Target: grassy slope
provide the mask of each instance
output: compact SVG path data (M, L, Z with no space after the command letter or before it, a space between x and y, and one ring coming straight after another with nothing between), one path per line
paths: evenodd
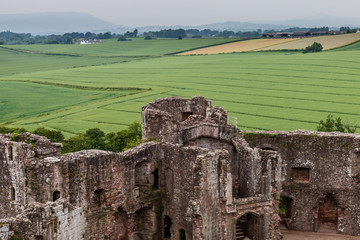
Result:
M199 94L213 100L214 104L222 106L229 111L229 115L237 118L238 126L243 129L279 129L283 130L304 129L314 130L318 121L325 118L328 112L352 121L360 122L360 116L358 112L360 99L359 93L360 85L359 75L360 51L331 51L320 53L311 54L291 53L261 53L229 54L202 56L172 56L146 60L101 66L15 75L6 79L24 79L57 83L75 84L96 87L134 87L153 88L151 91L91 103L87 105L81 105L39 117L22 118L12 125L35 128L41 122L45 126L61 129L70 133L96 126L100 127L108 131L114 131L135 120L140 120L140 107L157 98L171 95L190 97Z
M4 46L0 47L0 109L2 113L0 123L21 126L29 129L33 129L39 126L44 126L62 130L69 136L77 132L86 130L91 127L100 127L106 131L112 131L123 128L128 124L138 118L138 110L121 115L115 114L108 111L104 112L99 106L116 103L126 95L131 95L146 91L139 91L135 89L122 89L124 85L112 84L107 84L109 78L117 78L119 73L112 74L107 72L97 72L95 76L85 73L86 69L90 69L94 66L102 66L115 63L121 63L134 61L139 62L163 54L230 41L226 39L188 39L183 41L175 40L161 40L151 41L137 40L129 42L122 42L110 41L103 44L82 46L78 45L42 45ZM68 72L65 81L53 81L53 74L60 74L56 78ZM90 79L96 80L98 84L88 87ZM78 75L88 80L84 82L77 81ZM145 52L149 56L140 56ZM72 70L80 70L80 73ZM129 54L133 56L124 56Z
M19 50L52 54L65 54L79 56L99 56L103 57L126 56L156 56L196 48L232 41L235 39L214 38L204 39L185 39L181 40L175 39L168 39L146 40L138 38L131 41L124 41L118 42L115 40L108 40L103 43L99 44L79 45L81 44L63 45L51 45L47 44L41 45L8 45L5 47L9 48Z
M337 48L333 50L335 51L347 51L360 50L360 40L356 42L343 47Z

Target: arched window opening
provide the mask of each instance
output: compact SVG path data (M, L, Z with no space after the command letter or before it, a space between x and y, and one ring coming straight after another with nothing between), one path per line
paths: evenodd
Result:
M152 172L154 179L153 184L152 188L154 189L152 190L155 190L159 189L159 170L157 168Z
M263 239L261 225L261 219L260 217L256 215L251 213L247 213L242 216L237 220L236 225L236 239L243 239L248 238L254 240L259 240Z
M16 195L15 188L13 187L11 187L11 200L16 200Z
M186 234L184 229L180 229L179 232L179 240L186 240Z
M165 215L164 218L164 238L171 238L171 231L172 219L169 217Z
M94 193L93 202L99 206L101 206L101 205L105 200L105 193L104 189L98 189L94 191Z
M53 194L53 201L55 201L59 199L60 197L60 192L58 191L54 191Z

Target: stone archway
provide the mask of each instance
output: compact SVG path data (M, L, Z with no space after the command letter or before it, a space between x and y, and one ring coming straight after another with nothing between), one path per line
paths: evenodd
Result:
M261 217L253 213L246 213L237 219L236 224L235 240L240 240L248 238L252 240L262 240L263 236L262 231L262 222Z
M318 231L321 232L337 232L338 220L338 205L334 198L331 194L329 194L321 201L320 202L318 210Z

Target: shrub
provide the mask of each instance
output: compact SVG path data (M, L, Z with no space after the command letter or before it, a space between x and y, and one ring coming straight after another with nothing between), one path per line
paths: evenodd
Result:
M34 130L33 133L39 135L47 137L47 138L53 142L63 142L64 140L64 136L61 131L45 129L46 128L42 127Z
M117 41L128 41L124 36L120 36Z
M322 120L320 121L318 127L317 126L317 131L326 132L333 132L337 131L338 132L351 133L355 133L356 129L358 128L357 124L350 124L348 121L344 123L340 117L339 117L335 119L333 116L334 115L329 114L324 122L324 120Z

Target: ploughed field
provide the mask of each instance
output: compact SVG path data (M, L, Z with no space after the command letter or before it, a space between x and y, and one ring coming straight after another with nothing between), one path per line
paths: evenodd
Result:
M3 45L0 49L0 126L21 127L31 130L41 126L62 131L68 136L96 127L106 131L116 131L122 129L135 120L140 121L141 107L156 98L171 96L177 96L189 98L195 95L202 95L228 111L232 123L245 130L287 130L302 129L315 130L320 119L325 119L328 114L333 114L351 122L360 123L360 77L360 42L334 50L308 54L297 52L254 52L210 55L180 56L170 54L231 41L235 39L215 39L149 40L135 39L128 42L107 41L101 44L87 45ZM256 40L247 40L238 43L252 42Z
M299 39L295 38L295 39L290 38L286 39L287 38L280 38L278 39L255 39L251 40L228 43L220 45L203 48L180 53L177 55L181 55L212 54L226 53L239 52L243 52L260 50L266 47L269 47L283 44L284 43L292 42Z
M178 54L179 55L209 54L229 53L236 52L260 51L279 50L289 50L304 49L315 42L322 44L324 50L336 48L348 45L355 42L360 41L360 33L355 33L351 34L347 34L326 36L311 37L301 38L277 38L257 39L232 43L230 43L199 49L189 51Z

